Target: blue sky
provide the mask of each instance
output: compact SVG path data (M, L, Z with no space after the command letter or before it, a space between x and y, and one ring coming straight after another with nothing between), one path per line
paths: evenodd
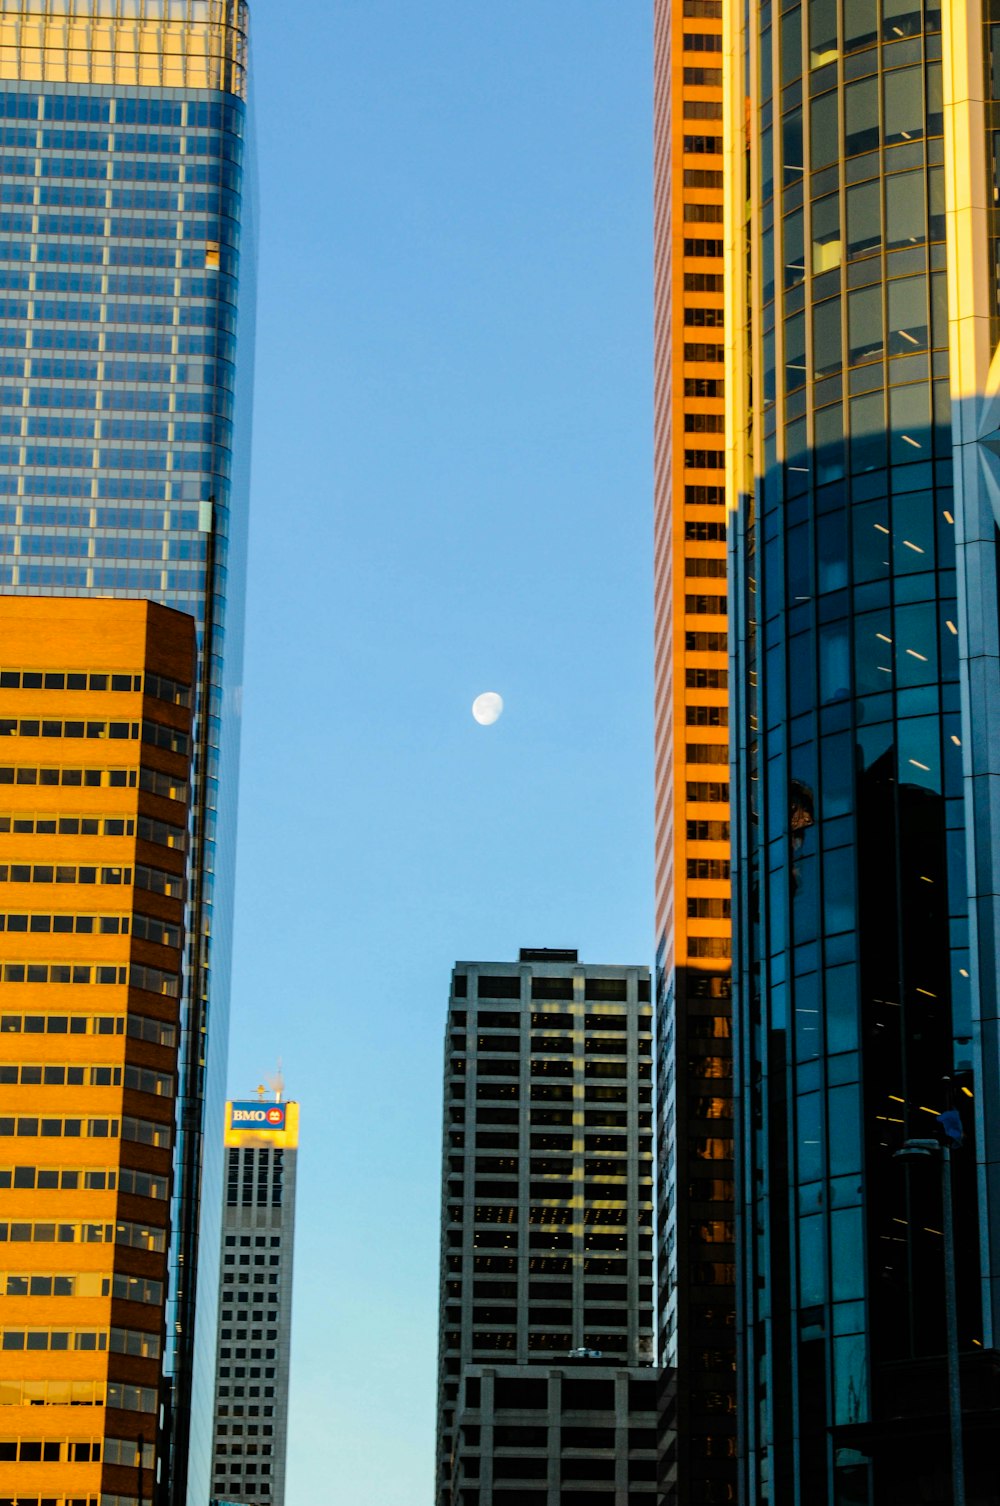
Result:
M651 7L646 0L304 0L291 7L258 2L253 16L262 215L253 499L230 1086L241 1097L283 1059L289 1094L303 1103L288 1506L430 1506L433 1474L443 1021L453 960L516 957L518 946L577 946L586 961L651 961ZM484 729L471 719L472 698L492 688L507 702L501 722Z

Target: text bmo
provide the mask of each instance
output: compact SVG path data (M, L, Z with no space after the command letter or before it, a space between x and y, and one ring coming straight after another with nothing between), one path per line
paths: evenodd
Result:
M251 1103L236 1103L232 1104L230 1124L232 1129L264 1129L272 1131L285 1129L286 1111L284 1105L276 1104Z

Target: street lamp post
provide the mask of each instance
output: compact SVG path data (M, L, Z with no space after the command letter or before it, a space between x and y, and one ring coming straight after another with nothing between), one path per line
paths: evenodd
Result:
M895 1156L904 1160L937 1155L941 1157L946 1330L947 1379L953 1498L954 1506L966 1506L957 1311L957 1293L952 1199L951 1146L934 1139L907 1139Z

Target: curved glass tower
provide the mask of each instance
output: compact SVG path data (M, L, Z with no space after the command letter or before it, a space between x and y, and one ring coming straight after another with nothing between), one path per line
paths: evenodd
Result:
M892 1504L955 1499L945 1399L946 1296L941 1158L898 1159L904 1140L953 1134L957 1311L969 1499L996 1500L988 1438L996 1425L996 1114L995 822L997 670L997 548L992 351L997 339L996 218L997 30L978 6L915 0L788 0L726 9L727 427L730 522L737 1153L740 1471L744 1502Z
M186 611L196 619L199 649L195 774L176 1144L166 1390L168 1433L159 1451L161 1484L172 1503L209 1499L216 1265L221 1199L221 1141L228 1025L228 982L248 487L248 450L253 332L253 179L247 109L247 9L241 0L3 0L0 4L0 592L143 597Z

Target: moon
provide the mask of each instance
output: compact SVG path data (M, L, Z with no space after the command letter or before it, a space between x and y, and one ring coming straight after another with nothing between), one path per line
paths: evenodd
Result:
M472 714L477 723L484 726L492 725L499 719L504 709L503 698L496 692L488 691L477 696L472 705Z

